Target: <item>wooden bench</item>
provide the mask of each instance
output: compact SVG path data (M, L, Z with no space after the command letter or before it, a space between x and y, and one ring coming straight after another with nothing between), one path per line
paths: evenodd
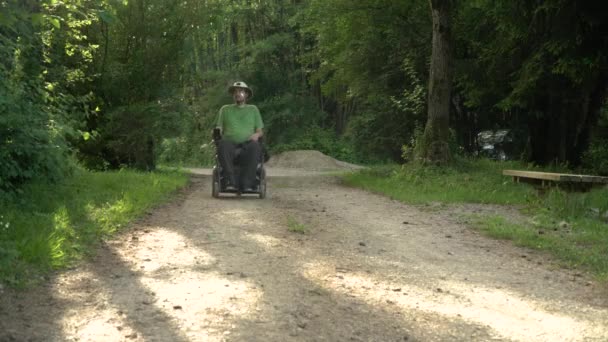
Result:
M570 174L543 172L512 170L503 170L503 175L508 176L512 176L514 182L522 182L531 183L545 187L556 185L561 186L571 190L588 190L594 186L601 186L608 185L608 177L586 175Z

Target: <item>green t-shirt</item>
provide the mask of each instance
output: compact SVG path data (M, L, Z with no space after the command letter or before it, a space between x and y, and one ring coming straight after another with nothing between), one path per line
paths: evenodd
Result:
M256 132L256 130L264 127L260 112L255 105L245 105L239 106L235 104L223 106L220 110L217 123L217 127L221 127L223 134L223 138L234 143L242 143L248 140L250 136Z

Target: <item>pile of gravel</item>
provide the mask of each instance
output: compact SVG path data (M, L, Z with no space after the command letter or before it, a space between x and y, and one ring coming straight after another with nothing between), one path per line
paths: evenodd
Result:
M319 171L330 171L334 170L338 171L345 170L354 170L363 168L361 166L340 161L315 150L298 150L294 151L288 151L276 155L272 155L266 166L273 168L284 168L301 169Z

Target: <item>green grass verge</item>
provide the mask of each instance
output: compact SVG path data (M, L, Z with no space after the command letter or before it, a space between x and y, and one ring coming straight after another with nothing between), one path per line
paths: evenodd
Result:
M604 281L608 280L608 225L588 219L580 219L570 223L562 222L558 223L552 222L534 221L530 227L510 222L501 216L489 216L487 217L478 217L473 222L474 226L492 237L499 239L512 240L516 245L538 250L548 251L559 259L564 266L571 268L582 268L588 270L600 279Z
M608 225L606 215L608 215L608 189L598 189L584 193L567 192L556 188L540 194L531 186L513 183L510 178L502 176L502 169L531 169L525 165L515 162L495 162L487 160L460 160L448 168L421 167L416 165L392 166L383 166L345 175L343 179L346 184L386 195L409 204L426 204L431 202L452 203L479 203L486 204L519 205L530 219L528 224L518 225L500 217L478 217L475 221L474 226L496 238L512 240L518 245L550 252L567 266L582 268L590 271L601 279L608 280Z
M460 160L453 166L449 168L422 167L414 165L405 165L401 166L391 165L367 169L359 172L348 174L343 178L346 184L387 195L392 198L413 204L422 204L433 202L456 203L460 202L510 204L526 204L534 197L535 193L531 188L525 185L513 184L510 179L501 175L502 168L522 168L520 164L515 162L497 163L487 160Z
M32 183L17 198L0 202L0 282L15 286L21 286L35 281L50 270L68 266L94 250L94 246L103 238L116 232L141 215L148 209L170 198L170 194L187 184L188 175L178 172L166 172L146 173L124 170L113 172L97 172L79 171L74 175L59 184Z

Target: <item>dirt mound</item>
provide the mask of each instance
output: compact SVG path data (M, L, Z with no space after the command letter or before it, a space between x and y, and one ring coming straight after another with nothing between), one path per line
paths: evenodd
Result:
M363 168L361 166L340 161L315 150L298 150L296 151L288 151L272 156L267 164L268 167L279 168L290 168L310 170L320 171L343 170L353 170Z

